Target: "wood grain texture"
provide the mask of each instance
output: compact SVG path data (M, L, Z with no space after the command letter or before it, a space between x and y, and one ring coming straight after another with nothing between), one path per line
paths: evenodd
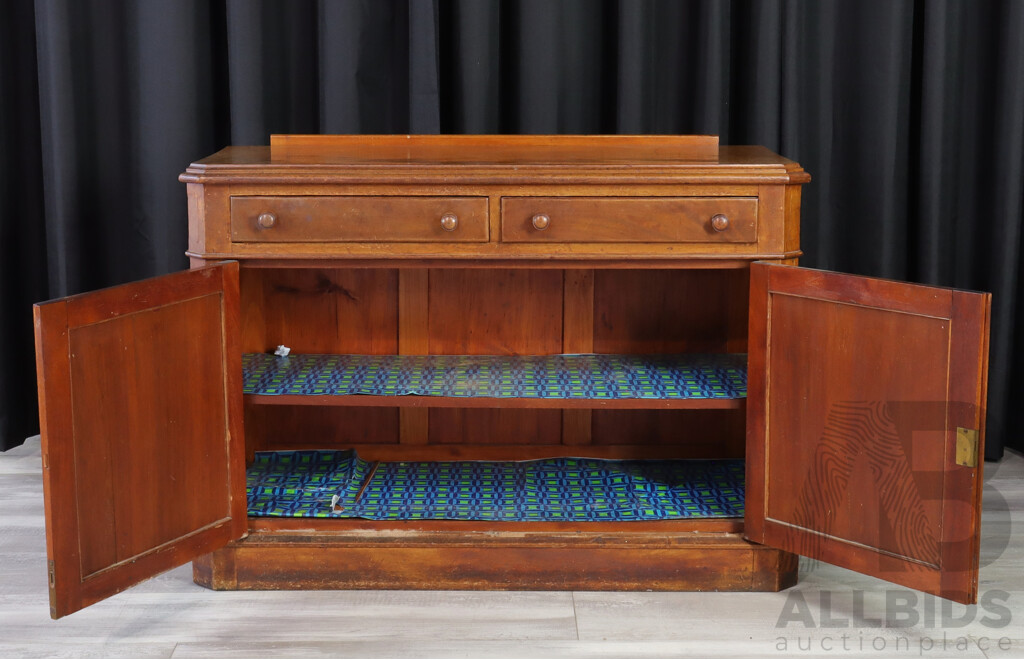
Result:
M241 346L244 353L270 352L274 347L270 346L267 338L264 282L273 276L274 270L270 276L262 269L247 268L240 268L239 278L240 288L240 326ZM203 267L204 263L193 263L192 268Z
M486 242L488 238L488 201L486 197L425 197L332 195L328 196L232 196L231 201L231 241L238 242L284 243L339 242L373 243L378 242ZM441 219L446 214L456 215L457 225L449 231L442 226ZM273 226L264 228L257 223L262 214L272 214Z
M582 353L593 353L594 315L594 271L589 269L563 271L563 327L562 352L567 354Z
M563 291L563 274L558 269L526 270L501 269L484 271L451 268L429 270L428 299L428 320L429 352L435 354L543 355L560 353L562 349ZM449 444L463 442L482 444L561 444L561 413L556 410L503 410L491 408L467 409L436 408L430 411L428 426L429 444Z
M767 490L766 447L768 377L767 361L768 355L768 308L769 268L750 267L749 310L747 402L745 456L745 523L744 536L755 543L765 543L765 506Z
M246 269L241 270L242 299L241 320L243 343L246 352L266 353L283 343L295 352L381 354L395 354L399 349L399 271L395 269L361 269L339 268L307 269ZM253 451L309 446L319 436L329 448L345 442L372 443L393 443L398 441L398 412L357 405L330 410L295 409L287 405L265 410L246 404L245 411L248 444Z
M510 432L487 442L488 438L470 444L459 441L462 437L453 433L456 429L448 429L438 442L423 446L372 444L349 444L342 447L355 449L365 460L399 461L494 460L504 461L529 460L556 457L578 457L582 455L593 458L643 460L719 458L728 451L718 443L688 442L682 439L655 445L649 438L628 436L620 437L618 444L593 444L584 446L557 444L557 424L553 430L545 425L536 439L524 433L512 438ZM523 429L527 424L520 424L515 429ZM452 443L442 441L451 437Z
M953 298L950 341L950 372L957 375L949 383L948 400L956 402L947 409L950 418L946 430L947 451L945 457L946 483L944 487L957 494L957 499L942 509L942 525L946 541L941 547L941 564L945 569L941 590L946 593L966 592L966 597L976 599L979 587L982 493L984 481L984 462L980 460L976 468L966 468L955 463L955 427L979 429L977 456L984 456L991 307L991 295L956 291ZM964 574L969 577L965 585Z
M428 302L429 280L429 272L425 269L400 269L399 274L399 286L398 297L399 314L398 353L404 355L424 355L429 353L429 306ZM400 442L404 444L425 445L429 439L429 411L403 407L399 409L400 429Z
M756 559L758 555L780 555L779 551L743 541L739 534L690 532L684 536L670 532L648 531L589 532L580 528L563 531L455 531L376 528L357 533L300 531L252 531L247 538L200 560L199 575L203 585L214 589L304 589L308 588L405 589L628 590L683 590L746 591L771 581L754 573L759 570L776 573L777 559Z
M642 270L624 271L601 269L595 271L593 348L598 353L648 354L746 352L748 271L744 269L728 270Z
M526 409L507 407L493 408L434 408L429 411L429 444L434 445L461 444L470 447L484 447L490 445L535 445L558 446L561 441L562 412L560 408L536 409Z
M573 197L504 197L501 206L502 227L501 241L512 243L757 243L757 198L643 198L605 197L595 198ZM715 231L710 220L717 214L725 215L729 222L723 231ZM550 219L550 225L539 230L531 220L540 213Z
M569 446L582 446L589 445L592 440L592 411L588 409L581 409L577 410L562 410L562 443Z
M321 448L326 449L344 449L356 445L397 445L399 441L400 421L399 410L392 406L380 407L295 406L291 405L271 406L246 404L244 408L247 438L254 451L265 451Z
M594 424L592 445L587 450L602 446L612 446L627 443L652 447L676 447L678 454L694 458L740 458L744 457L745 435L745 405L735 410L675 410L659 411L637 410L594 410L593 415Z
M398 353L405 355L424 355L429 353L429 272L425 269L400 269L398 273L398 320L399 324L398 341Z
M758 191L758 236L757 241L759 246L766 251L790 254L799 251L799 239L795 244L788 242L792 237L793 230L790 226L790 221L795 221L798 232L799 220L787 214L787 186L761 185Z
M784 250L788 253L799 252L800 248L800 224L801 196L802 190L800 185L790 185L785 187L785 239Z
M408 161L458 163L503 162L519 164L526 162L563 163L597 160L606 161L641 159L657 159L675 161L715 160L718 156L719 138L713 135L689 135L641 136L619 135L593 136L562 135L301 135L271 135L271 153L274 158L284 160L311 156L318 158L359 159L392 162Z
M821 482L799 488L768 489L766 514L770 520L821 530L852 543L874 548L938 568L942 480L944 438L900 438L889 428L894 412L885 408L891 402L910 401L929 402L938 416L920 429L941 429L945 422L945 397L948 379L949 326L947 321L800 298L774 292L771 301L768 474L779 483L801 484L811 477ZM817 507L812 500L820 496L819 487L829 495ZM859 495L855 500L843 494L850 488ZM881 491L881 503L866 493ZM787 440L772 443L775 436ZM911 469L921 471L916 479Z
M430 354L441 355L475 354L480 355L547 355L561 353L563 301L562 272L556 269L527 270L499 269L484 271L450 268L430 270L428 326Z
M563 271L563 334L562 353L593 353L594 312L594 271L589 269ZM592 415L591 410L564 410L562 416L562 443L566 445L586 445L591 442L592 424Z
M205 226L204 222L206 214L205 203L205 187L198 184L190 184L186 185L188 204L188 251L194 253L203 253L207 252Z
M398 351L398 271L394 269L274 269L253 271L245 267L243 280L247 302L242 320L248 342L246 352L272 352L277 345L284 343L296 353L330 353L393 354ZM262 328L262 341L256 341Z
M953 460L955 426L961 423L979 425L988 296L757 263L751 268L768 274L759 278L751 298L767 299L767 324L751 329L751 366L764 360L766 409L758 409L748 435L748 470L765 471L763 510L747 507L747 518L764 515L754 528L762 528L765 543L828 561L963 602L973 602L976 596L977 469L958 467ZM962 300L959 315L954 313L953 300ZM764 445L763 456L752 445Z
M72 360L72 409L79 529L90 532L83 535L81 562L83 580L100 571L230 516L227 474L226 414L222 348L220 340L222 301L219 292L202 297L69 330L69 342ZM173 395L166 392L168 384L180 385ZM103 543L104 548L89 548L88 544ZM201 490L205 497L194 497Z
M57 619L243 535L245 528L244 438L242 429L238 327L238 264L229 263L37 305L35 309L47 486L48 555L53 564L51 615Z

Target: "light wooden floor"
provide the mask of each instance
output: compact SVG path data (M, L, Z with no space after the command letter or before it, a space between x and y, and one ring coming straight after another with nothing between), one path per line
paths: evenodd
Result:
M38 438L0 456L0 657L17 656L153 657L268 656L508 657L600 657L910 655L917 657L1003 657L1024 654L1024 457L1010 454L999 466L987 464L982 558L981 591L990 604L973 612L954 605L951 612L965 623L941 625L942 602L828 565L803 562L801 583L789 592L749 594L544 592L211 592L194 585L187 565L55 623L48 618L40 460ZM823 618L852 619L856 593L863 593L865 618L885 619L886 601L917 600L905 615L919 618L917 625L890 627L856 620L823 626ZM794 614L804 601L815 627L792 622L785 628L776 627L784 607ZM999 650L998 639L1007 638L1010 649ZM822 613L822 601L831 598L831 608ZM987 627L984 616L1003 626ZM785 640L788 653L776 649ZM968 649L955 648L961 638Z

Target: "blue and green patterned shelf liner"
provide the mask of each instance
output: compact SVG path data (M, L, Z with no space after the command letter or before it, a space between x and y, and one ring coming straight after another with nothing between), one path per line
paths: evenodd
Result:
M267 354L244 354L243 359L243 393L257 395L418 395L422 396L599 400L618 399L733 399L746 397L746 354L625 355L613 354L588 354L537 356L480 356L328 355L302 354L283 357Z
M355 518L385 520L573 521L644 521L676 519L742 517L744 508L744 460L608 460L584 458L557 458L528 461L381 462L377 466L360 458L354 451L302 451L258 452L248 471L248 515L264 517Z

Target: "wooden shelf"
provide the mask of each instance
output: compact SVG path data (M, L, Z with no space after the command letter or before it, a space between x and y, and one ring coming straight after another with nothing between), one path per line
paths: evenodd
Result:
M284 358L263 354L246 354L243 358L243 392L247 403L278 405L321 405L381 407L651 409L738 409L744 406L746 393L746 355L740 354L660 355L448 356L350 355L294 355Z

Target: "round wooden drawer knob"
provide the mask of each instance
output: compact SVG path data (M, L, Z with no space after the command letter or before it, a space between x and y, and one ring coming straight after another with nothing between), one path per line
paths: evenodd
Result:
M269 229L275 226L277 219L273 213L266 212L259 215L257 219L257 224L260 229Z
M720 232L727 230L730 224L728 217L722 214L717 214L711 217L711 226L715 231Z
M531 221L534 228L538 230L543 230L547 229L550 225L551 220L549 216L545 214L537 214L533 216Z
M441 225L444 230L449 231L453 231L457 228L458 224L458 219L456 215L451 213L445 213L441 218Z

